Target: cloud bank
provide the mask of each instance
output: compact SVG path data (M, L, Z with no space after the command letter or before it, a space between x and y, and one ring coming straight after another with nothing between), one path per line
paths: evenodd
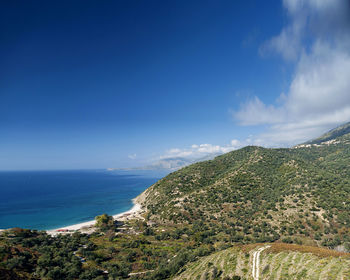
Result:
M247 141L241 142L235 139L231 140L229 144L222 146L218 145L206 144L193 144L192 146L183 149L177 148L170 149L162 155L158 157L153 159L149 165L144 166L138 169L167 169L176 170L183 167L196 162L206 160L212 159L216 156L232 151L247 145L248 143Z
M164 155L160 156L160 160L176 158L185 158L191 160L196 160L200 159L225 153L229 152L244 146L244 144L238 140L234 139L229 144L224 146L208 144L193 144L191 147L183 149L176 148L168 150Z
M284 60L295 64L295 72L287 92L281 94L275 104L265 104L256 96L242 105L238 111L233 112L233 117L242 125L269 125L268 132L259 136L256 142L269 146L286 146L294 144L310 139L339 124L350 121L350 2L345 0L284 0L283 4L288 16L289 22L278 35L265 42L258 51L263 55L280 54Z

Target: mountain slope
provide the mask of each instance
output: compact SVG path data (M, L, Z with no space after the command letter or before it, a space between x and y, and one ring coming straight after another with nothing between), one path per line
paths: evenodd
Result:
M328 141L333 140L342 136L350 133L350 122L335 128L326 133L319 137L310 141L306 142L306 144L320 144L320 143Z
M148 210L147 219L160 224L189 224L206 230L215 240L237 242L270 242L278 240L289 242L335 247L350 242L350 172L348 167L350 162L350 134L343 134L331 143L286 149L268 149L251 146L219 156L212 160L191 165L169 175L155 184L138 197L138 201Z
M260 255L259 275L261 279L350 279L350 254L340 253L325 249L320 249L313 247L296 245L280 244L270 244L268 249L264 244L253 244L255 245L235 246L202 258L195 262L188 264L174 279L179 280L202 279L224 279L230 277L226 279L252 279L254 263L254 253L260 248L266 248Z

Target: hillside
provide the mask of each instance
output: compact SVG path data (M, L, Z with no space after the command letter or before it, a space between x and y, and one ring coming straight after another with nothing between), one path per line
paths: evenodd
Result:
M280 244L270 244L268 248L265 244L255 244L251 245L235 246L203 258L184 267L182 272L173 279L176 280L207 279L251 279L255 260L254 255L259 249L267 248L260 253L260 267L259 271L260 279L324 279L350 279L350 254L340 253L325 249L320 249L313 247L296 245Z
M310 141L306 142L306 144L320 144L320 143L333 140L342 136L350 133L350 122L335 128L317 138Z
M148 210L147 219L158 224L169 225L187 224L206 230L203 240L213 238L223 242L227 240L234 242L271 242L279 240L292 243L300 243L333 248L340 245L348 244L350 233L350 172L348 167L350 160L350 134L345 134L328 142L322 142L317 145L298 146L290 149L268 149L251 146L219 156L213 160L197 163L170 174L155 184L138 197L138 201Z

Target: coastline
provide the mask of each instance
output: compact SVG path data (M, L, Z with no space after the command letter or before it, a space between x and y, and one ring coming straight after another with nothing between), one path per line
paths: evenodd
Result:
M73 233L76 231L80 231L83 233L90 233L94 232L95 228L94 227L96 221L94 220L93 220L85 222L71 225L50 230L44 230L48 235L54 236L60 234L68 234ZM130 210L128 210L123 212L112 216L114 220L125 221L131 219L145 219L140 215L144 212L140 203L136 202L138 198L134 198L133 200L132 198L133 206ZM7 229L0 229L0 233L9 230Z
M81 231L86 233L90 233L94 231L95 220L91 220L86 222L75 224L68 226L50 230L46 230L46 233L51 235L55 235L64 233L71 233L77 231ZM143 212L141 204L140 204L136 202L136 198L134 198L133 200L132 198L133 206L131 209L121 213L112 216L114 220L124 221L130 219L138 218L139 219L144 219L141 215L142 211Z

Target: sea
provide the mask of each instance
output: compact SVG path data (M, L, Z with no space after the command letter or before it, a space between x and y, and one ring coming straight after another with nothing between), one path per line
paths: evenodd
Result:
M118 171L96 170L71 170L67 171L22 171L0 172L0 229L4 229L16 227L40 230L47 230L59 228L92 220L98 215L105 213L112 215L119 214L132 208L133 204L132 200L147 188L167 174L163 171Z

